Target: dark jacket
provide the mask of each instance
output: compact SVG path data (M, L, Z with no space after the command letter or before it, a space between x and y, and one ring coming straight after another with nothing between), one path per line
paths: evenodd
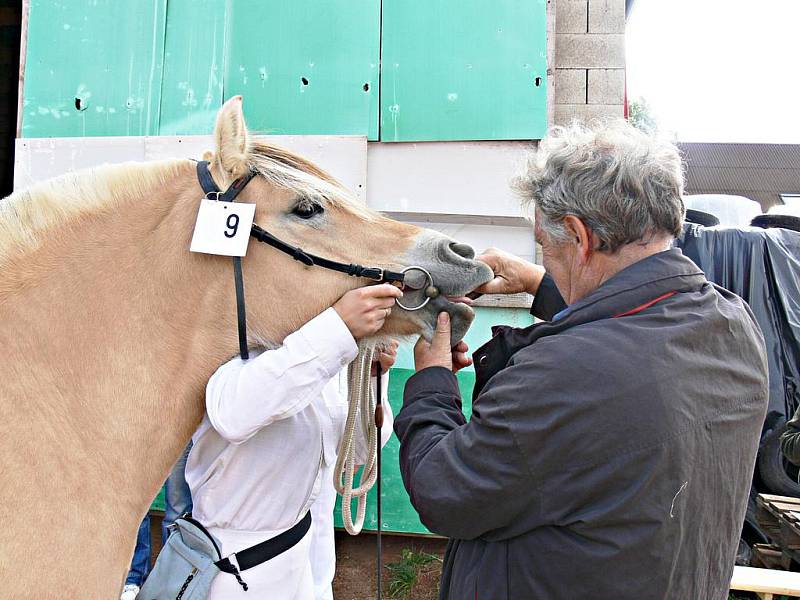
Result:
M707 282L701 271L677 249L651 256L622 271L572 306L562 318L523 329L496 328L495 337L474 354L477 380L471 421L465 423L456 378L446 369L433 367L419 372L407 382L403 407L395 421L403 480L423 523L432 531L450 537L442 575L441 598L454 600L623 599L664 598L686 600L726 598L767 401L767 370L763 338L746 304L738 297Z
M782 452L789 461L796 465L800 465L800 407L786 425L786 431L781 435L780 442Z

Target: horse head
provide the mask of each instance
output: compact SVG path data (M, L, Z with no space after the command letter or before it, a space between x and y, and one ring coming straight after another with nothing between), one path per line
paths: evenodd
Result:
M253 138L248 132L243 114L241 97L233 97L220 109L215 130L215 151L208 156L212 174L221 190L251 172L257 173L238 198L256 204L255 223L281 240L306 251L342 263L356 263L397 271L411 266L422 267L406 273L403 305L413 308L425 304L419 311L394 308L381 333L388 336L418 334L431 338L437 314L445 310L451 316L453 344L462 338L474 317L472 309L463 303L450 300L468 293L493 277L490 268L474 259L474 250L438 232L391 220L363 206L335 179L310 162L294 154ZM305 265L269 246L252 242L243 261L249 314L255 340L274 343L334 302L348 289L368 284L369 280Z

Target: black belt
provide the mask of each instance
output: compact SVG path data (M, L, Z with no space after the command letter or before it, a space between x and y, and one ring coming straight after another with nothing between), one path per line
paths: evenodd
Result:
M295 546L308 533L312 520L310 510L298 523L288 530L272 538L233 554L236 558L238 569L228 556L214 563L222 572L233 574L246 591L246 586L239 576L239 572L247 570L272 559Z

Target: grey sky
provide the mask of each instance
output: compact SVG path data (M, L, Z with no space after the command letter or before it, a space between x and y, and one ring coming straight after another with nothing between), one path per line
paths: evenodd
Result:
M648 100L662 128L683 141L800 143L800 0L637 0L628 22L626 35L628 100L642 96Z

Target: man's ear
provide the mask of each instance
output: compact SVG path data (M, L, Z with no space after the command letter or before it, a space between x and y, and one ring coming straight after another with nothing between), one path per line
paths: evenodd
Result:
M225 184L230 183L246 174L249 168L249 138L242 110L242 96L235 96L226 102L221 108L218 113L214 134L215 143L214 164L226 180Z
M567 215L564 219L563 223L566 233L573 239L570 241L576 245L576 251L579 258L582 263L587 263L596 250L599 241L593 231L580 219L573 215Z

